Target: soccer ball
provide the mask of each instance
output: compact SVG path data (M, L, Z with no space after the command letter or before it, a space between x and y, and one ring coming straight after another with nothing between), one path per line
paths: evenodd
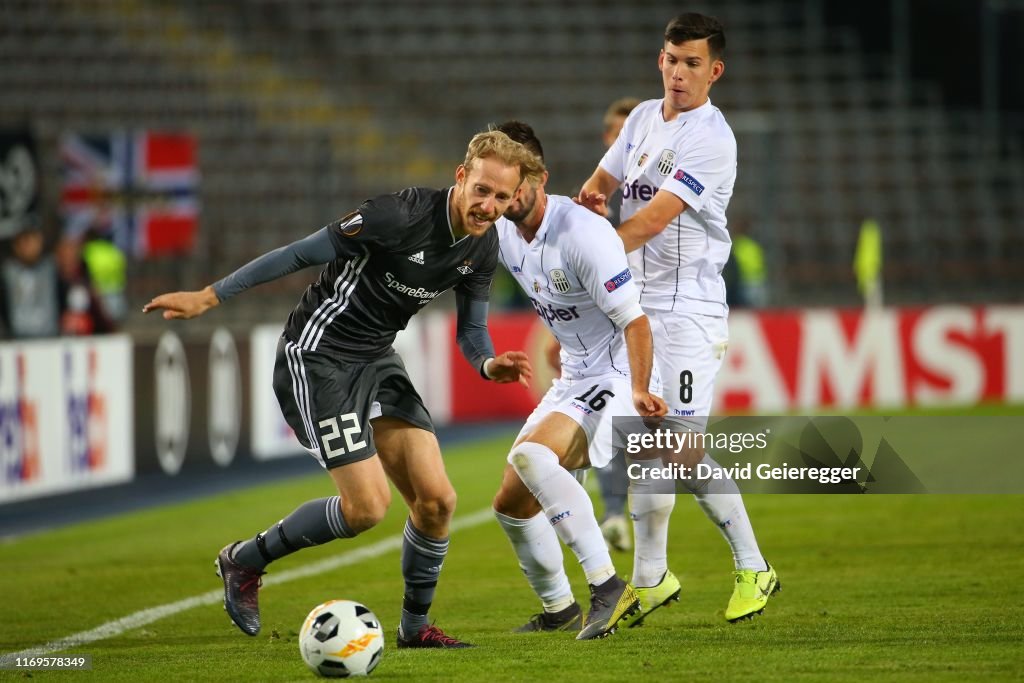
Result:
M365 605L347 600L331 600L315 607L304 620L299 636L299 646L303 660L313 672L326 677L344 677L369 675L379 663L383 653L384 638L379 619Z

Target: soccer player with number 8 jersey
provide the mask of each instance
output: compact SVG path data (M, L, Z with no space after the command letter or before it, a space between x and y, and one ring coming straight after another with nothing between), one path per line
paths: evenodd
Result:
M725 29L717 19L690 12L670 20L658 59L665 97L640 103L629 115L620 134L580 192L577 202L605 216L607 197L620 185L623 192L619 233L629 257L630 268L637 279L641 305L650 318L655 341L655 356L669 413L682 428L703 431L711 410L714 381L727 350L728 332L724 282L721 273L732 245L725 216L736 178L736 140L721 111L710 102L709 91L724 72ZM724 616L735 622L761 612L779 585L775 571L762 556L736 483L724 476L709 489L707 480L686 483L709 518L718 525L731 548L735 565L734 590ZM676 497L667 493L638 494L635 486L630 497L635 537L633 582L641 599L640 621L681 588L667 566L667 528ZM689 467L699 462L715 470L719 465L702 451L684 454Z

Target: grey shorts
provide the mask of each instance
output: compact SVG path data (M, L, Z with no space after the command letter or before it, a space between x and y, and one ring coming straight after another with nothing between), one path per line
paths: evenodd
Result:
M400 356L394 351L383 357L366 363L354 363L337 359L328 354L301 350L298 345L282 337L277 349L273 386L284 416L303 446L321 460L325 468L330 469L369 458L376 453L371 420L383 416L399 418L417 427L434 432L432 422L420 396L413 386Z

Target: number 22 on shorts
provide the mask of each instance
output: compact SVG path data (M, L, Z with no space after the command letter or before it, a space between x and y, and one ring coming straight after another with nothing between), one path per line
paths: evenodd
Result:
M329 458L339 456L366 446L366 442L362 440L354 443L353 438L360 433L360 425L356 413L349 413L323 420L318 423L320 428L328 430L321 434L325 456ZM331 442L340 438L344 438L344 446L332 447ZM349 423L348 427L340 429L339 420L341 425Z

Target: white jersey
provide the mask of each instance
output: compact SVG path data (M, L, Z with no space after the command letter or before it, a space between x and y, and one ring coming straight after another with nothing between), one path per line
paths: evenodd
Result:
M528 244L511 221L501 218L495 224L499 239L499 258L533 303L535 311L545 322L562 346L562 372L564 378L586 378L614 374L628 376L629 366L624 337L620 330L643 314L621 242L610 223L564 196L548 195L545 215L534 239Z
M623 196L620 220L625 221L648 204L658 190L666 190L684 200L687 208L661 232L642 247L629 254L629 264L639 283L644 310L685 311L715 316L727 315L724 280L720 277L731 247L725 214L735 184L737 155L735 138L721 111L709 101L692 111L681 113L672 121L663 121L662 99L641 102L629 115L618 138L602 159L600 167L622 182Z

